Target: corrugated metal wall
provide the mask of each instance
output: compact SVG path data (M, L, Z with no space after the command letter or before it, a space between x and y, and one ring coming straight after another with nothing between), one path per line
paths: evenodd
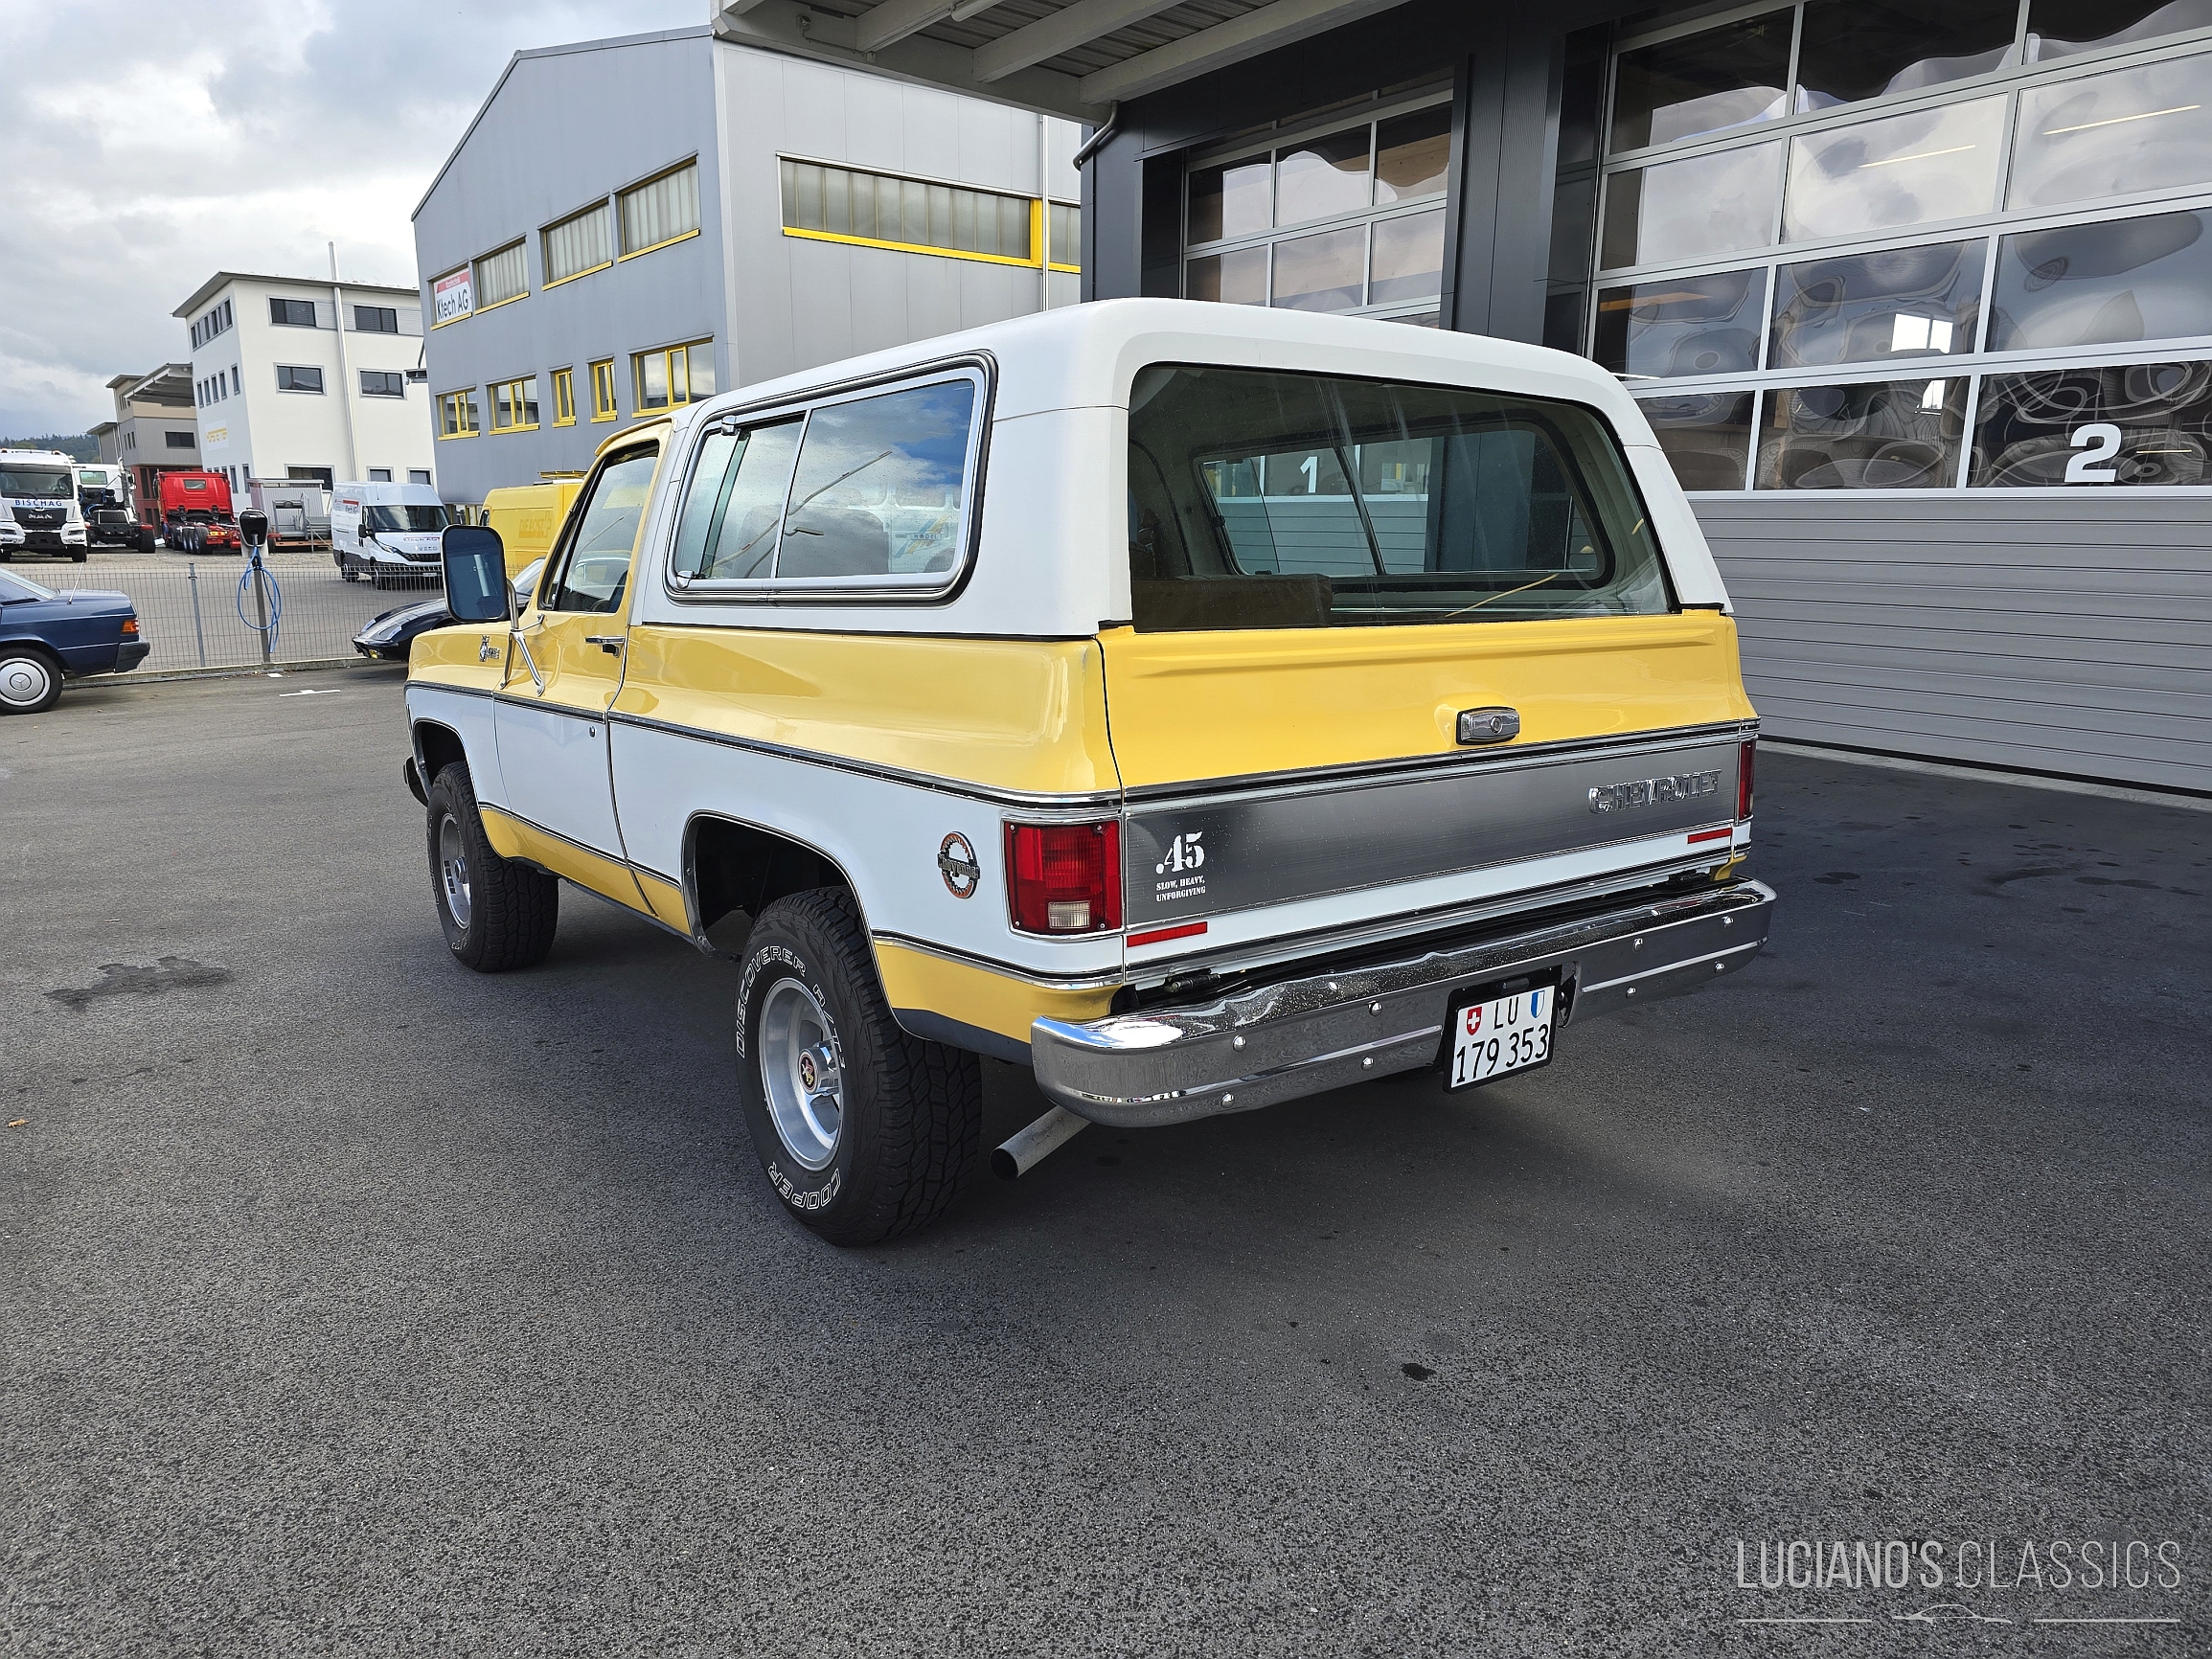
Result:
M1694 503L1738 609L1748 690L1772 736L2212 792L2212 500L2108 491L2060 497L1961 492L1954 497L1840 495L1704 497Z

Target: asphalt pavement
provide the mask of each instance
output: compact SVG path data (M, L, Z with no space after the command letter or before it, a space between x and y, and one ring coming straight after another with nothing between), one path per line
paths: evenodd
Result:
M8 856L0 986L0 1654L2200 1654L2212 1649L2207 1356L2212 814L1774 753L1762 756L1756 869L1783 894L1769 950L1700 995L1569 1029L1550 1069L1450 1099L1425 1075L1167 1131L1087 1131L1016 1185L983 1180L944 1225L893 1245L841 1253L788 1221L759 1176L733 1097L732 969L572 891L552 962L527 974L477 978L448 961L431 908L421 811L402 787L399 680L370 669L163 686L76 684L50 714L0 721L0 843ZM992 1129L1007 1133L1038 1106L1023 1072L992 1070ZM2085 1582L2109 1548L2127 1581Z

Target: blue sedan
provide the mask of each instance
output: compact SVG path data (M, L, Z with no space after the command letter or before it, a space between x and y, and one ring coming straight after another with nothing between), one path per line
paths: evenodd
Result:
M132 601L125 593L89 590L56 592L11 572L0 571L0 714L35 713L51 707L58 697L64 678L126 671L144 661L150 648L142 636Z

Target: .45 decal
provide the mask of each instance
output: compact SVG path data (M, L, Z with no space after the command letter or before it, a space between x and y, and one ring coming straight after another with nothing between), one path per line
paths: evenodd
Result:
M1175 836L1171 842L1165 859L1155 866L1155 873L1161 875L1199 868L1205 862L1205 852L1200 843L1203 831L1191 831Z

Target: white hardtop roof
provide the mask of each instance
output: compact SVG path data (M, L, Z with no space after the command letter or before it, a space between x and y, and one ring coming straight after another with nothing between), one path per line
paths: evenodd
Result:
M415 482L368 481L364 482L339 481L331 487L333 493L372 502L407 501L428 504L442 501L435 487Z
M63 452L14 448L0 448L0 462L18 464L60 465L72 467L102 465L99 461L82 462Z
M741 388L693 407L684 426L734 410L804 400L852 383L890 376L965 355L989 353L999 369L994 416L999 422L1052 409L1126 405L1136 372L1154 363L1203 363L1497 390L1577 401L1605 411L1629 443L1644 430L1636 405L1612 375L1582 357L1518 342L1384 321L1186 300L1121 299L1082 304L920 341Z

